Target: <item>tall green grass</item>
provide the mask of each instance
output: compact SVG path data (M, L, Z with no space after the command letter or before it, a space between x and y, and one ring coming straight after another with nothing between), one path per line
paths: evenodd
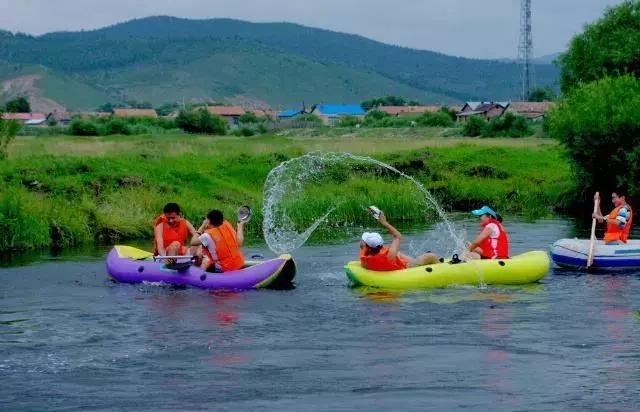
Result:
M498 141L434 145L433 138L425 140L424 148L416 149L415 138L406 144L411 150L403 150L403 142L386 140L388 146L372 137L366 136L367 145L354 138L349 142L327 139L310 140L278 137L222 138L177 135L94 138L85 139L75 138L23 138L7 160L0 163L0 250L48 247L65 247L93 242L111 243L152 237L152 221L168 201L180 202L188 219L197 226L210 208L218 208L231 217L240 204L252 205L256 213L248 229L250 236L261 237L262 186L269 171L283 161L298 156L308 150L334 150L357 148L359 154L370 153L415 177L436 195L448 210L465 210L485 202L492 203L503 212L536 216L547 215L568 206L562 202L573 189L570 171L558 145L541 142L509 143L503 148ZM422 197L410 182L368 166L354 169L339 168L329 172L298 195L286 199L295 225L304 227L331 208L336 208L329 218L329 227L371 223L363 208L374 203L396 221L421 221L432 219Z

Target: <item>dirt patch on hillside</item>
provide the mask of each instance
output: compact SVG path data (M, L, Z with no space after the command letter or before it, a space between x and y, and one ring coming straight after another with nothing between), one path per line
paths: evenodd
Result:
M1 83L1 94L4 99L10 99L19 96L24 96L28 98L31 106L32 112L43 113L47 114L54 112L67 112L64 106L53 100L42 96L42 92L38 87L37 82L42 79L42 75L35 74L18 77L6 80Z

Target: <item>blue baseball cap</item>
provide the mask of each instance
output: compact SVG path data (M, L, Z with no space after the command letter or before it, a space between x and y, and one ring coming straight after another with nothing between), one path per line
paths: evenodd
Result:
M471 214L478 216L481 216L486 214L490 215L494 218L497 218L497 214L494 210L489 207L485 205L479 209L471 211Z

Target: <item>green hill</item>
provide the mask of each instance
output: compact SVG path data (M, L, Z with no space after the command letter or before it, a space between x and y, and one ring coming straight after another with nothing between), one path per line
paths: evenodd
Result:
M147 100L156 103L197 99L210 99L246 102L264 102L279 106L321 101L350 102L386 94L395 94L427 102L447 102L478 99L499 100L517 98L521 71L517 64L488 60L467 59L388 45L358 36L286 23L251 23L227 19L191 20L168 17L150 17L91 31L52 33L37 37L0 32L0 59L24 71L46 68L48 75L61 80L54 86L42 80L42 95L73 108L90 109L103 96L110 101ZM558 75L557 68L540 64L536 69L539 85L555 85ZM10 79L15 73L0 67L0 81ZM61 81L74 86L67 89Z

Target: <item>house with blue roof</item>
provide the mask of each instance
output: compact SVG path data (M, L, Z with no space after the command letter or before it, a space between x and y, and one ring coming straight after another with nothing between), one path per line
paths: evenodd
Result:
M356 117L362 119L366 113L364 109L358 104L317 104L311 113L319 117L325 124L330 125L336 124L342 117L349 116Z

